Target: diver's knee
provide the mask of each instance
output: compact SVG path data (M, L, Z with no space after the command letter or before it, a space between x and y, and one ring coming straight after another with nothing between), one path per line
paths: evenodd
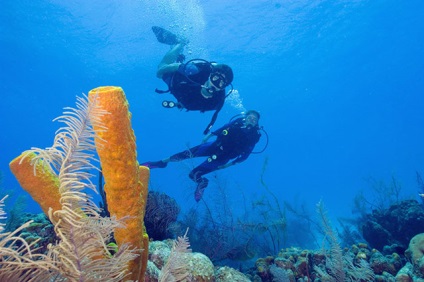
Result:
M157 73L156 74L158 78L162 78L164 74L169 73L171 73L177 71L179 67L182 64L173 62L171 63L163 62L158 65Z
M168 65L169 64L162 63L160 65L159 63L156 74L157 78L162 79L165 72L165 70Z
M195 182L199 182L200 178L201 180L201 176L199 172L200 171L191 171L189 174L189 178Z

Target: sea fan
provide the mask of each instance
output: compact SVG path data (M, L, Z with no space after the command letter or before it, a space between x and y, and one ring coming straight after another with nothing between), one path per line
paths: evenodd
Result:
M338 242L337 236L332 228L331 224L327 216L327 212L321 200L317 205L317 211L321 219L322 226L325 234L330 245L330 253L326 257L326 261L325 270L315 265L314 269L322 281L374 281L374 274L368 263L365 260L361 260L358 265L353 263L353 257L348 253L344 254Z
M7 219L6 214L3 209L4 205L4 202L5 200L8 196L7 195L3 197L0 201L0 220L3 220ZM1 233L4 229L5 224L1 222L0 223L0 231Z
M344 262L342 250L338 242L337 237L332 228L322 201L317 204L317 211L321 219L321 223L326 236L330 244L330 253L327 257L327 267L331 275L337 280L334 281L345 281L345 275L343 262Z
M23 239L17 235L21 231L29 226L32 221L29 221L14 231L10 232L2 233L4 230L4 224L0 222L0 281L41 281L53 275L58 270L55 266L50 253L46 255L39 254L35 254L36 249L33 246L38 242L36 241L29 244ZM3 209L4 202L7 197L7 195L0 200L0 220L8 219Z
M189 274L187 265L185 261L181 259L181 253L192 252L189 248L190 246L187 235L188 229L183 237L180 236L174 243L167 261L164 267L163 267L159 276L159 282L170 282L187 281L185 280Z

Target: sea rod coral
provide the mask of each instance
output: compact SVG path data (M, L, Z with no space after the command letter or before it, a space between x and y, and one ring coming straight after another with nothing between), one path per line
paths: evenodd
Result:
M66 108L65 114L57 119L66 125L57 131L53 146L44 150L35 148L23 153L10 163L10 168L22 186L41 206L55 226L55 231L60 241L50 247L49 254L45 257L50 263L42 269L43 273L35 281L44 275L44 281L48 281L52 276L57 281L122 281L126 279L143 281L145 268L147 263L147 252L148 236L144 231L143 220L148 179L148 169L140 168L136 160L135 139L130 122L130 115L124 92L118 87L102 87L91 90L87 99L77 97L77 109ZM89 189L96 191L96 186L91 182L95 149L97 149L105 177L108 198L111 218L100 217L100 210L84 190ZM113 250L107 244L112 238L114 232L119 248ZM127 146L117 148L117 134L121 138L129 137L123 141ZM2 270L7 264L7 257L3 257L0 266ZM18 281L27 281L35 277L26 277ZM13 267L8 269L11 276L14 271ZM122 198L126 199L126 204L122 205ZM9 244L5 249L15 247ZM125 160L122 164L116 160ZM35 177L34 181L28 180ZM37 267L34 263L33 270Z

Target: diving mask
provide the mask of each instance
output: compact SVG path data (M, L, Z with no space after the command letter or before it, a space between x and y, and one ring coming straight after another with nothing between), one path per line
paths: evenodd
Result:
M217 72L210 74L210 78L209 78L212 85L219 89L223 89L225 88L227 84L226 81L225 76Z

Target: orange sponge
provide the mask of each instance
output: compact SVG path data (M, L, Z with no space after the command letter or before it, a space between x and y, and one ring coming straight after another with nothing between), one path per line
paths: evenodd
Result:
M9 167L23 189L27 191L31 196L41 207L44 213L48 216L48 210L51 208L56 211L61 209L59 187L59 179L49 168L44 166L41 162L36 162L34 167L31 163L32 159L37 155L34 153L25 153L25 152L10 162Z
M93 89L89 92L89 99L91 103L95 98L102 109L109 113L101 117L101 124L108 129L93 127L96 134L95 140L97 151L100 158L105 184L104 190L106 194L107 203L110 214L120 219L126 217L126 228L116 229L114 235L118 244L129 243L136 249L140 256L128 268L132 273L131 280L144 281L144 275L147 265L148 239L143 222L148 191L149 169L138 164L137 158L135 136L131 124L131 115L125 95L121 87L106 86Z

